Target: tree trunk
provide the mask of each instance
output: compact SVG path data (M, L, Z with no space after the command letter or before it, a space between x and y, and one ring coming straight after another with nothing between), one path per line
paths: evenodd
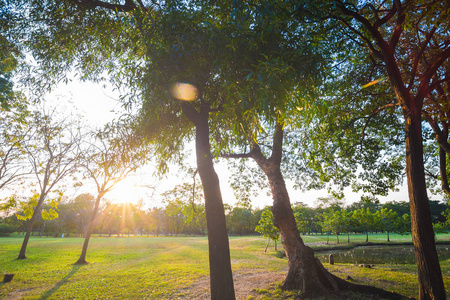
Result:
M76 265L87 264L86 258L89 241L92 233L99 206L101 200L104 194L104 192L100 192L97 197L93 212L91 216L91 219L89 223L85 232L85 237L83 245L81 254L79 258L75 263Z
M281 241L284 247L288 261L289 267L287 276L282 285L282 289L289 290L302 290L302 297L309 297L336 292L350 290L366 294L373 294L392 299L404 299L400 294L392 293L373 287L354 284L337 277L327 271L323 266L319 259L315 258L313 250L304 244L297 228L289 197L283 177L279 168L275 168L269 172L265 172L268 178L273 196L274 204L272 208L274 221L274 225L280 230Z
M196 127L196 153L198 172L202 182L205 200L205 211L207 228L209 252L211 300L223 299L226 300L235 298L234 288L230 257L229 242L227 232L225 215L218 177L214 169L209 138L209 126L208 122L209 114L209 108L202 106L200 113L187 103L183 103L183 112Z
M309 247L304 244L297 227L285 182L280 169L282 154L283 128L282 124L277 124L273 140L272 154L269 159L265 158L258 145L254 144L250 155L264 172L268 179L273 197L273 204L272 208L274 224L279 230L282 243L284 247L289 266L288 273L282 285L282 289L289 290L302 290L302 297L309 297L336 292L350 290L366 294L374 294L391 299L403 299L401 295L384 291L375 287L358 285L348 282L329 273L323 266L319 259L314 257L314 251Z
M28 222L26 229L26 233L17 259L25 259L26 257L26 250L31 233L34 224L41 210L42 205L47 194L43 193L40 197L37 205L33 212L33 214L31 218Z
M419 288L419 299L445 299L445 289L443 283L442 275L436 249L432 224L430 207L427 195L423 157L423 151L421 121L421 111L410 110L410 113L405 116L406 146L406 169L411 216L411 230L415 251L418 270Z

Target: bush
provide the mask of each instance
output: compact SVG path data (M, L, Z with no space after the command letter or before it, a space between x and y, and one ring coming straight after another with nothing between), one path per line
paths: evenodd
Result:
M11 225L0 223L0 236L8 236L15 231L15 227Z

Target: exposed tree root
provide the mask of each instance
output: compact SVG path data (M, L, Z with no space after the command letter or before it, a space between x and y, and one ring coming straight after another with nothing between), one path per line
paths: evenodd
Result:
M308 246L302 247L302 252L298 258L290 261L290 266L288 274L281 287L284 290L298 290L302 291L301 298L305 299L350 291L372 296L376 296L385 299L406 299L408 298L399 294L387 291L376 287L361 285L346 281L330 273L322 264L319 259L314 257L314 251ZM295 264L295 262L299 262L299 264Z

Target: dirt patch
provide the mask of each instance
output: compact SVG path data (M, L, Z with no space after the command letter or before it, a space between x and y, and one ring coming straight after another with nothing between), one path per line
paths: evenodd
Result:
M279 272L263 270L247 269L240 269L240 270L233 272L233 276L236 300L247 299L250 295L256 298L261 295L254 291L257 289L266 289L271 285L284 279L287 273L283 272ZM184 298L189 299L196 299L200 300L211 299L210 292L210 281L208 276L205 276L196 281L193 285L185 289L177 296L174 299Z
M14 300L19 299L23 299L26 294L30 291L34 289L32 288L29 288L25 289L20 289L16 290L10 294L10 295L3 299Z

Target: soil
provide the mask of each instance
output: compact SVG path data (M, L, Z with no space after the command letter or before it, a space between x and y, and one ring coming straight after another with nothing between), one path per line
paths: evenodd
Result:
M258 270L247 268L249 269L240 269L232 273L233 274L235 293L236 300L248 299L249 296L253 296L256 300L261 294L255 292L260 289L267 289L272 285L280 282L285 279L286 272L279 272L263 270ZM173 299L193 299L200 300L211 299L210 292L210 287L209 276L205 276L196 281L193 285L183 291Z

